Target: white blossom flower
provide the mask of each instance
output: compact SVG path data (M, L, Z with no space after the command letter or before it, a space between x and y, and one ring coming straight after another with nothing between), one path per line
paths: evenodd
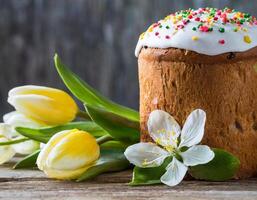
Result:
M173 117L166 112L159 110L155 110L150 114L148 122L148 130L150 135L155 142L156 143L138 143L128 147L124 154L129 161L136 166L143 168L156 167L161 165L167 157L172 157L172 161L166 166L166 171L160 179L162 183L170 186L174 186L180 183L183 179L187 171L189 166L194 166L207 163L214 158L214 153L207 145L198 145L201 141L203 137L206 118L206 114L203 110L197 109L192 112L188 117L182 129Z

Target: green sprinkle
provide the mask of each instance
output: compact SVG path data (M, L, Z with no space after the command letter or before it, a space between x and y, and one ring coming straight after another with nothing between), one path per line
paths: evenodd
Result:
M160 25L159 28L162 28L162 25Z
M219 28L219 32L224 33L225 31L225 29L223 28Z
M212 27L208 29L209 32L213 31L213 28Z
M170 29L170 27L168 26L166 26L166 29Z
M195 31L198 29L195 27L193 27L192 30Z
M244 18L248 18L252 16L248 13L246 13L245 15L244 13Z
M245 19L241 19L240 22L240 24L243 24L245 21Z

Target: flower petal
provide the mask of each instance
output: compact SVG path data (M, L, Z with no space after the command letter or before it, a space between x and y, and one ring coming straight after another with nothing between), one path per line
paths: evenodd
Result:
M11 139L18 136L19 135L14 129L14 128L9 125L4 123L0 123L0 137L1 135L3 136L7 138L7 139Z
M129 162L135 165L136 166L143 168L153 167L160 166L163 162L168 155L169 157L169 153L163 149L159 147L155 144L151 143L138 143L128 147L124 153Z
M29 118L21 113L17 112L18 111L15 111L8 113L3 116L3 122L11 126L16 127L20 126L24 127L33 128L38 128L42 127L43 124L41 124Z
M165 147L168 146L176 147L177 145L177 139L181 131L181 129L179 125L173 117L169 114L168 113L161 110L156 110L152 112L151 111L148 122L148 127L149 133L153 140L158 144Z
M197 146L193 146L186 151L181 153L180 155L181 155L183 159L183 163L187 166L195 166L200 164L204 164L207 163L213 159L215 155L214 154L214 153L208 146L204 145L195 145Z
M2 164L9 161L15 154L15 152L11 146L9 145L7 146L0 146L0 164ZM1 137L0 140L0 142L6 142L9 140L3 137Z
M169 186L174 186L179 184L183 179L188 169L189 168L175 158L174 156L172 162L168 165L166 169L167 169L166 173L161 177L161 182Z
M36 141L30 140L20 143L12 145L12 146L16 153L23 154L21 155L26 155L30 154L34 152L40 148L40 143ZM24 137L20 137L18 138L22 138ZM17 137L16 139L18 139Z
M199 109L195 110L188 116L181 133L181 141L179 147L187 146L188 147L198 144L202 140L204 133L204 129L206 118L206 114L203 110Z

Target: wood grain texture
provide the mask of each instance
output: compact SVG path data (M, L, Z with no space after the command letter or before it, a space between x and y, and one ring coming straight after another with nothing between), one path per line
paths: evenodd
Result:
M60 181L47 179L43 173L35 170L11 170L10 168L12 164L10 163L0 167L0 198L5 200L10 199L57 199L98 199L123 200L156 199L173 199L180 200L184 199L189 200L219 200L224 199L233 200L237 199L244 200L252 200L257 199L257 179L251 179L238 181L220 182L188 181L184 181L178 186L171 188L163 185L134 187L127 186L131 178L132 171L127 171L116 173L104 174L88 182L78 183L67 181Z
M139 34L145 30L145 28L155 21L176 10L183 9L190 7L200 7L209 6L222 7L227 6L256 14L257 1L244 1L244 3L240 0L219 0L211 1L193 0L195 1L182 0L178 1L174 0L121 0L18 0L0 0L0 106L0 115L11 110L6 101L8 90L14 86L26 84L37 84L64 88L64 86L58 77L54 68L52 59L55 52L58 52L63 59L73 70L94 87L101 91L105 95L118 102L134 108L138 108L138 97L137 60L134 55L134 49L136 45Z

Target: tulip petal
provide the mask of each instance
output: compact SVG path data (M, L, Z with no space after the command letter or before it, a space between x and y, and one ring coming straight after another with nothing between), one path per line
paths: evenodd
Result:
M40 143L36 141L30 140L20 143L12 145L12 146L16 153L18 153L24 155L28 155L34 152L40 148Z
M187 146L188 147L195 145L201 142L202 139L204 134L204 129L206 118L206 114L203 110L199 109L195 110L188 116L181 133L181 141L179 145L179 147Z
M44 171L49 178L53 178L61 180L71 180L79 178L81 174L82 174L87 171L87 169L91 167L93 165L87 165L89 166L85 166L85 167L73 170L63 170L49 169Z
M151 143L138 143L128 147L124 153L125 157L129 160L128 161L136 166L143 168L153 167L160 166L164 161L167 156L169 156L169 153L163 149L159 147L155 144Z
M32 94L28 94L30 95L18 95L11 97L8 98L8 102L15 107L16 110L21 113L35 120L43 123L49 125L65 124L66 123L73 120L76 114L77 110L78 109L74 106L76 105L71 105L70 102L63 102L62 100L54 99L50 98L50 97Z
M45 160L47 159L50 152L53 147L54 146L64 137L70 133L70 130L64 130L66 131L62 131L54 135L44 147L42 148L40 153L37 159L37 165L40 170L44 170L45 168L45 164L46 166Z
M149 133L153 140L158 144L165 147L168 146L176 147L177 145L177 139L181 131L179 124L176 121L170 114L161 110L156 110L152 112L151 111L148 122L148 127Z
M0 123L0 135L1 135L7 138L7 139L11 139L19 135L10 125L4 123Z
M174 156L172 162L168 165L166 169L167 169L166 173L161 177L161 182L169 186L174 186L179 184L183 179L188 169L189 168L175 158Z
M180 155L181 155L183 159L183 163L187 166L195 166L200 164L204 164L210 162L214 157L215 156L214 153L208 146L204 145L197 145L191 147L186 151L181 153Z
M57 89L49 87L42 86L30 85L24 85L26 86L22 86L16 87L14 88L9 91L8 96L10 97L18 95L36 94L37 95L46 96L51 97L56 96L60 94L64 94L65 93L67 95L64 91Z
M95 138L90 134L83 131L73 130L68 133L70 134L63 136L56 145L52 147L51 151L48 155L46 162L47 167L56 170L75 170L86 166L92 163L98 159L100 154L100 149L97 143Z
M20 127L35 128L39 128L43 126L43 124L41 124L29 118L21 113L17 112L18 111L15 111L8 113L3 116L3 119L4 123L14 127Z
M15 154L15 152L11 146L0 146L0 164L2 164L9 161ZM8 140L6 138L2 137L0 137L0 142L7 142Z

